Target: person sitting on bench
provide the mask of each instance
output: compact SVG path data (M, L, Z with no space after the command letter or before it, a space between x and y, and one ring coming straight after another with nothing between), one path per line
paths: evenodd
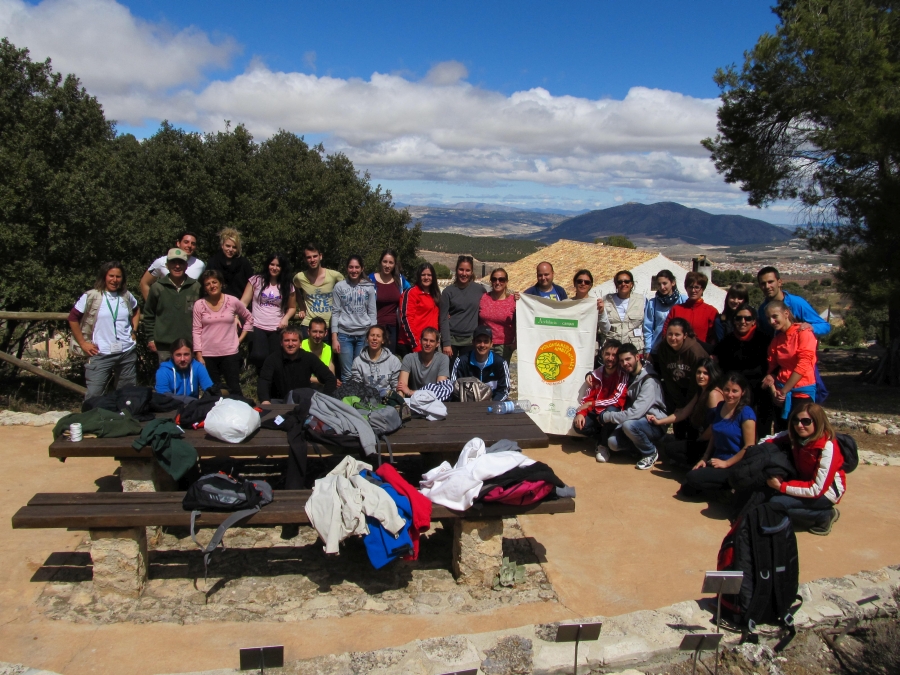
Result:
M282 331L281 351L268 356L263 364L259 377L257 387L258 396L262 403L293 403L291 393L298 388L310 388L311 376L314 375L322 385L324 394L330 394L336 390L336 377L322 362L319 358L310 353L300 349L300 329L289 326Z
M510 379L508 363L501 357L492 351L493 341L491 328L481 324L473 332L474 350L466 354L459 355L455 360L451 376L451 381L456 382L459 378L473 377L490 386L493 392L492 401L507 401L510 388Z
M320 359L324 365L326 365L332 373L335 373L334 359L332 349L325 339L327 335L327 323L322 317L314 317L310 321L308 329L309 338L301 341L301 349L312 354ZM318 379L313 375L311 379L313 384L318 384Z
M200 394L214 385L204 364L192 358L193 346L189 340L182 338L177 338L171 345L171 358L161 363L156 373L155 391L175 397L184 397L199 398Z
M417 390L428 384L432 384L449 379L449 373L450 365L448 356L437 351L439 342L439 331L433 327L429 327L422 330L420 340L421 351L408 354L402 359L397 389L405 396L410 396Z

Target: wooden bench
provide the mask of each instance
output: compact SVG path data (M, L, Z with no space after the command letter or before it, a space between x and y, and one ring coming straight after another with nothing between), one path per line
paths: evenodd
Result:
M493 415L486 413L490 402L480 403L447 403L448 416L445 420L430 422L424 419L413 419L389 437L394 454L417 453L444 453L454 461L465 444L474 437L480 437L488 446L502 439L514 440L523 449L549 447L549 437L525 414ZM120 475L125 491L148 491L174 488L157 466L149 446L137 451L130 446L135 437L111 438L88 438L74 444L62 437L50 444L49 456L63 460L72 457L112 457L119 461L122 467ZM261 429L243 444L230 444L211 437L202 430L185 429L185 439L193 445L201 458L286 456L288 452L287 434L281 431ZM289 405L270 405L263 408L284 415L294 407ZM310 451L331 451L324 447L312 444Z
M190 513L182 508L183 492L116 492L112 493L38 493L12 517L12 529L63 528L90 531L94 589L100 595L109 593L134 597L139 597L148 578L148 550L146 527L186 527L190 526ZM521 515L571 513L575 511L575 499L565 498L522 507L499 504L476 504L464 512L433 505L432 520L452 520L454 531L453 571L460 583L489 585L502 557L502 519ZM304 508L311 490L297 491L276 491L274 501L241 522L241 526L310 525ZM198 527L217 527L229 513L203 512L197 520Z

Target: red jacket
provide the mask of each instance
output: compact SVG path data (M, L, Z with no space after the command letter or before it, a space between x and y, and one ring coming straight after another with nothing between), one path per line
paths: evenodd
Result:
M779 445L786 450L790 448L794 464L798 474L798 479L781 483L781 493L800 498L815 499L824 495L833 503L838 504L846 491L846 475L842 468L844 460L836 439L828 439L823 436L813 442L793 447L787 432L782 432L766 440Z
M662 332L662 339L665 339L667 328L672 319L677 318L686 319L693 329L697 340L706 343L714 342L715 335L714 328L715 321L719 312L712 306L706 303L701 298L696 301L687 300L683 303L674 305L671 309L664 324Z
M420 493L409 483L389 464L383 464L374 472L402 495L409 498L412 512L412 524L409 531L413 544L413 553L403 559L414 560L418 558L419 548L419 536L421 532L427 532L430 528L431 524L432 502Z
M607 376L602 365L589 375L590 390L581 403L591 406L577 414L585 417L588 412L599 413L610 407L619 410L624 409L626 400L628 376L623 370L619 369L611 376Z
M420 337L423 329L431 327L439 330L439 309L438 305L429 294L421 290L418 286L414 285L403 293L398 311L400 329L397 343L410 346L413 352L421 351Z
M768 351L768 372L772 374L779 383L785 384L793 372L801 374L801 379L796 383L795 388L816 385L815 375L817 340L812 328L801 328L801 324L794 324L784 333L778 331L770 344Z

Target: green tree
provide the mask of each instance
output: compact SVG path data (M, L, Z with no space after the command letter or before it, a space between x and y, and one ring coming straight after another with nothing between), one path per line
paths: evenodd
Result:
M595 244L603 244L609 246L631 249L635 249L636 245L623 235L613 235L603 238L596 238L594 241Z
M900 199L900 18L898 2L887 0L780 0L774 10L780 22L774 35L762 35L739 71L735 66L716 72L715 79L722 91L716 138L702 141L727 182L739 184L748 194L748 203L761 207L780 199L797 200L806 208L807 224L799 230L813 248L840 253L841 270L835 274L841 290L850 294L860 307L888 306L891 346L885 359L868 375L871 382L900 385L900 231L896 220Z

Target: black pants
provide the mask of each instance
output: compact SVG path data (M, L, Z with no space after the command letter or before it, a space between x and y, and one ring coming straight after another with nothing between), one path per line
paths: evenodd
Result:
M695 427L693 425L689 419L674 423L672 427L673 433L677 440L682 440L695 441L699 438L701 431Z
M281 348L281 331L268 331L254 328L251 337L252 341L249 358L250 363L256 368L257 372L260 371L265 360L270 354L278 352Z
M679 441L669 442L664 445L664 459L669 462L681 467L692 468L703 456L708 446L708 441L692 440Z
M214 385L220 385L220 375L224 379L226 388L228 389L229 394L235 394L242 395L240 380L240 370L241 362L240 355L236 353L231 355L214 357L204 356L205 364L209 375Z
M709 466L703 468L691 470L685 475L685 481L682 486L681 491L684 495L693 496L698 495L705 492L728 488L729 486L728 481L731 471L731 467L722 469Z

